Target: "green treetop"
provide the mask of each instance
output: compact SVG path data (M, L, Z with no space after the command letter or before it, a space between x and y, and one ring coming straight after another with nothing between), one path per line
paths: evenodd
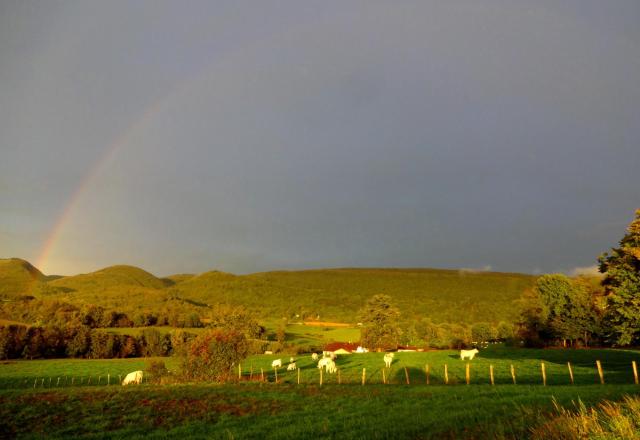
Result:
M604 253L599 259L599 269L605 276L602 282L607 296L606 319L614 344L627 345L640 341L640 208L635 213L635 218L627 228L627 232L619 243L619 247L611 249L610 253Z

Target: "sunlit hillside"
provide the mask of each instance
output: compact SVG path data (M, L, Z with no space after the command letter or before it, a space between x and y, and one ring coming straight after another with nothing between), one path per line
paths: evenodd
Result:
M9 298L30 293L38 283L45 280L45 276L36 268L26 261L18 258L13 258L9 259L0 259L0 296L9 297Z
M516 302L522 291L533 284L535 276L512 273L476 272L433 269L338 269L266 272L247 275L237 275L216 271L207 272L197 275L182 274L159 278L137 267L120 265L106 268L95 272L50 280L24 260L0 260L0 293L16 295L28 293L37 297L55 298L77 304L94 304L124 311L157 309L171 300L186 303L203 310L206 306L221 303L246 306L263 319L277 319L285 317L295 320L316 319L327 321L358 322L358 311L370 296L381 293L391 295L405 317L429 317L438 322L468 322L511 320L517 315Z
M454 270L422 269L332 269L326 270L286 271L269 272L238 276L216 272L205 273L173 287L183 297L207 303L222 302L246 305L266 317L283 316L318 317L322 320L358 321L357 313L369 296L381 293L391 295L404 315L428 316L437 321L462 322L495 321L511 319L516 315L515 302L524 289L532 285L536 277L523 274L486 272L472 273Z

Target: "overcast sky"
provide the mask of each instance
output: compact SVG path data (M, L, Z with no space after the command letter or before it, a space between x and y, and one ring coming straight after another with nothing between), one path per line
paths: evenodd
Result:
M595 264L598 255L617 243L640 203L640 11L639 1L334 1L0 1L0 257L22 257L38 265L46 273L74 274L120 263L135 264L159 275L217 269L239 273L276 269L350 266L475 268L532 273L562 271Z

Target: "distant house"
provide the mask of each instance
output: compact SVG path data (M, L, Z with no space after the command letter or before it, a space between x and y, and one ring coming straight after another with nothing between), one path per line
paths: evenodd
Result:
M355 343L334 342L328 344L324 347L324 351L328 351L333 352L336 354L350 354L354 352L357 348L359 344Z

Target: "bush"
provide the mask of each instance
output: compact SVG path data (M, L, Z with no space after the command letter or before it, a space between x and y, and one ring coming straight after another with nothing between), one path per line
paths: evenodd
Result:
M163 378L169 376L169 372L165 365L164 361L160 360L152 360L147 363L147 366L145 372L149 382L158 384L163 382Z
M215 329L200 335L189 344L187 356L183 360L182 371L186 380L197 380L223 382L230 380L233 376L232 367L247 357L249 345L243 333L233 330Z

